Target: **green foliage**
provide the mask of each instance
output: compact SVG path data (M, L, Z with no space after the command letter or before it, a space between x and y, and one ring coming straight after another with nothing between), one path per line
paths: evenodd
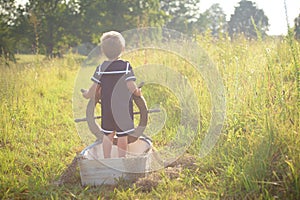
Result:
M41 61L38 57L18 57L23 62L16 64L12 64L8 67L1 65L1 73L0 84L2 88L0 94L1 103L0 142L0 156L1 160L0 175L0 194L1 198L7 199L20 197L41 199L43 195L51 195L51 189L47 192L41 188L46 188L52 180L55 180L62 171L66 163L71 161L75 154L74 147L78 146L80 143L73 124L72 115L72 100L68 97L72 95L72 85L78 64L72 59L61 61L54 60L50 61L46 60ZM62 158L64 162L56 162Z
M98 1L79 1L79 11L84 16L81 18L82 22L82 30L76 30L79 31L83 31L82 37L84 42L91 41L97 44L102 33L107 31L114 30L121 32L135 28L142 27L157 26L161 26L164 22L165 15L160 9L159 1L157 0L146 1L134 0L125 0L121 1L115 0L109 1L102 0Z
M251 1L243 0L241 0L238 7L236 7L233 16L232 14L229 23L228 21L229 34L231 37L235 37L236 35L243 34L245 37L250 38L257 38L257 30L259 31L261 35L266 35L266 31L268 30L269 23L268 25L268 19L265 15L263 10L256 8L255 4ZM256 24L256 29L255 27Z
M294 23L295 21L295 29L294 30L295 34L295 38L299 41L300 41L300 13L299 15L296 19L295 17Z
M13 31L12 27L7 26L6 24L1 21L0 22L0 55L6 60L10 60L15 61L14 52L14 50L16 42L14 38L10 37Z
M40 1L30 0L26 5L26 9L28 13L26 18L28 25L28 29L31 29L34 36L35 52L38 53L40 52L47 55L47 56L52 57L62 53L71 45L77 44L79 41L73 31L74 29L79 28L77 21L78 14L76 11L76 7L72 7L63 0L58 1L54 0L48 1Z
M198 0L177 1L167 0L161 0L161 6L162 10L166 13L169 18L167 22L166 23L166 27L171 29L176 30L181 32L190 33L193 31L193 27L192 22L196 21L199 17L199 15L200 15L198 6L200 1Z
M123 31L139 27L160 26L164 23L165 16L160 7L159 0L143 1L137 0L131 1L127 0L121 1L107 1L103 0L93 1L84 1L72 0L68 1L62 0L53 0L47 1L29 0L24 7L16 8L14 0L7 1L1 0L1 19L0 23L1 27L1 54L5 56L13 56L16 50L26 53L41 53L50 57L60 57L70 49L70 47L75 47L81 43L89 43L98 44L100 35L109 30Z
M14 0L10 0L8 1L4 0L0 0L0 56L7 60L10 60L15 61L14 53L14 49L16 44L16 38L11 36L15 35L14 32L15 29L14 24L14 19L16 16L16 8Z
M212 6L203 13L201 13L199 17L195 22L191 22L194 31L198 33L208 33L214 36L214 37L218 37L219 35L226 34L227 32L227 25L226 16L223 10L220 6L219 4L213 4Z
M102 33L109 30L124 31L136 28L145 27L159 27L164 26L185 33L191 34L208 33L216 37L229 33L231 37L242 34L246 37L251 38L264 37L268 28L268 19L264 14L263 10L257 9L254 3L250 1L243 0L239 2L239 6L235 8L235 12L231 17L230 21L227 23L224 12L218 4L212 5L205 13L200 13L201 2L198 0L180 1L160 0L150 0L146 1L138 0L124 0L120 1L114 0L106 1L108 0L87 1L83 0L53 0L47 1L29 0L25 6L16 6L16 0L0 0L1 5L0 34L0 53L2 58L13 60L15 52L29 54L31 53L47 55L49 57L61 57L65 53L81 44L92 46L99 43L99 39ZM295 20L295 35L298 39L299 32L297 17Z

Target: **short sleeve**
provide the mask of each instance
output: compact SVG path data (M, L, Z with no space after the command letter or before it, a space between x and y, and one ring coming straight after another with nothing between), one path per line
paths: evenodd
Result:
M98 84L101 84L100 78L101 76L101 65L99 65L96 69L92 77L91 78L92 81Z
M128 61L127 63L125 77L125 81L136 81L136 77L135 76L132 68L130 64L129 63Z

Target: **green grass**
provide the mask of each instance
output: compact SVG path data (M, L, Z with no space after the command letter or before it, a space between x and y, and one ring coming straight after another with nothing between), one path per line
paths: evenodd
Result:
M199 37L198 41L212 59L222 76L226 92L226 119L222 133L215 147L205 158L198 158L201 142L209 126L211 105L209 93L202 77L198 75L188 63L181 59L176 60L173 55L150 50L135 54L125 55L134 67L147 63L170 65L185 75L196 92L201 114L201 127L199 137L195 138L183 157L192 156L194 165L183 164L151 174L154 186L121 182L116 186L82 187L79 182L58 187L51 183L57 179L79 150L85 146L77 133L73 119L72 101L74 85L82 60L74 55L69 55L63 59L46 60L42 57L18 55L18 63L8 65L1 63L0 94L1 101L0 134L0 197L6 199L203 199L300 199L300 177L299 94L298 75L300 55L300 44L290 38L276 39L269 38L263 41L248 41L242 38L235 41L224 39L216 41L207 36ZM153 85L142 88L149 106L162 105L168 114L168 118L165 128L154 136L154 146L159 148L171 141L178 122L178 113L181 109L177 99L168 89ZM175 177L171 176L170 170L176 171Z

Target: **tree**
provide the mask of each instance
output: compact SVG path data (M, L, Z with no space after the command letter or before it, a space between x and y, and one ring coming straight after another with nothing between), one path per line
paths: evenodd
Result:
M294 30L295 34L295 38L298 40L300 40L300 13L299 16L297 18L296 17L294 21L295 25L295 29Z
M138 27L140 27L147 26L145 27L154 26L160 26L164 24L167 18L166 14L165 13L161 8L160 1L158 0L146 0L148 1L140 0L129 0L129 6L131 11L128 16L133 16L133 21L135 21Z
M188 0L184 1L176 0L161 0L161 5L162 9L167 15L169 19L166 24L166 27L169 28L182 32L192 32L193 30L193 25L195 21L197 21L200 16L199 5L200 1L198 0Z
M218 33L224 33L227 31L227 27L226 16L223 10L220 6L219 4L213 4L212 6L203 13L201 15L195 24L196 28L199 32L203 32L207 30L208 29L210 30L212 35L216 37L220 34Z
M208 12L208 16L209 28L211 31L213 36L218 36L219 33L225 33L227 25L226 19L226 15L223 10L220 6L219 4L214 4L206 11Z
M74 31L78 26L77 20L78 12L75 7L70 6L75 1L69 1L69 4L62 0L52 0L42 1L34 0L30 0L26 5L26 11L27 13L25 22L28 24L28 29L31 33L32 42L35 47L35 52L40 51L50 57L61 54L64 48L70 45L75 44L79 42Z
M148 26L159 26L163 24L165 19L165 16L163 12L160 8L159 0L150 0L146 1L140 0L111 0L107 1L107 0L90 1L80 0L80 12L82 16L82 26L84 30L83 37L83 41L96 43L99 42L99 38L102 33L111 30L115 30L120 32L131 29L139 27Z
M134 28L146 26L162 26L166 17L164 13L161 9L159 0L150 0L146 1L140 0L93 0L89 1L83 0L28 0L25 6L21 9L15 7L15 0L0 0L1 5L0 10L1 17L0 22L0 28L1 54L6 55L12 55L16 48L26 53L31 52L45 54L49 57L61 54L64 50L82 43L90 42L95 44L99 42L99 38L103 32L110 30L123 31ZM24 49L32 49L30 51Z
M266 31L268 30L269 23L268 25L268 19L265 15L263 10L256 8L256 4L252 2L247 0L241 0L238 7L236 7L233 16L232 14L230 20L228 23L229 35L232 37L239 34L243 34L248 38L257 38L257 37L266 35Z
M14 48L16 44L17 40L14 36L13 38L12 35L15 35L15 29L14 25L15 25L16 14L16 10L15 1L13 0L0 0L0 55L7 59L15 61L14 52Z

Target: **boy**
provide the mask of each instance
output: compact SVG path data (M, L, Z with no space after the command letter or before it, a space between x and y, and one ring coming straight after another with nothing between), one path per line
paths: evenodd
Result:
M101 45L102 51L108 60L99 65L91 79L94 82L87 91L83 92L83 96L88 99L91 98L95 98L96 102L101 98L101 113L102 117L101 124L101 129L104 134L103 141L103 150L104 158L110 158L113 140L115 133L118 137L118 142L117 142L119 157L125 157L128 143L127 139L127 135L134 133L133 112L133 104L131 95L141 96L142 94L140 89L136 86L135 81L136 80L132 68L129 63L120 59L120 57L125 48L125 40L121 34L115 31L111 31L103 34L101 38Z

